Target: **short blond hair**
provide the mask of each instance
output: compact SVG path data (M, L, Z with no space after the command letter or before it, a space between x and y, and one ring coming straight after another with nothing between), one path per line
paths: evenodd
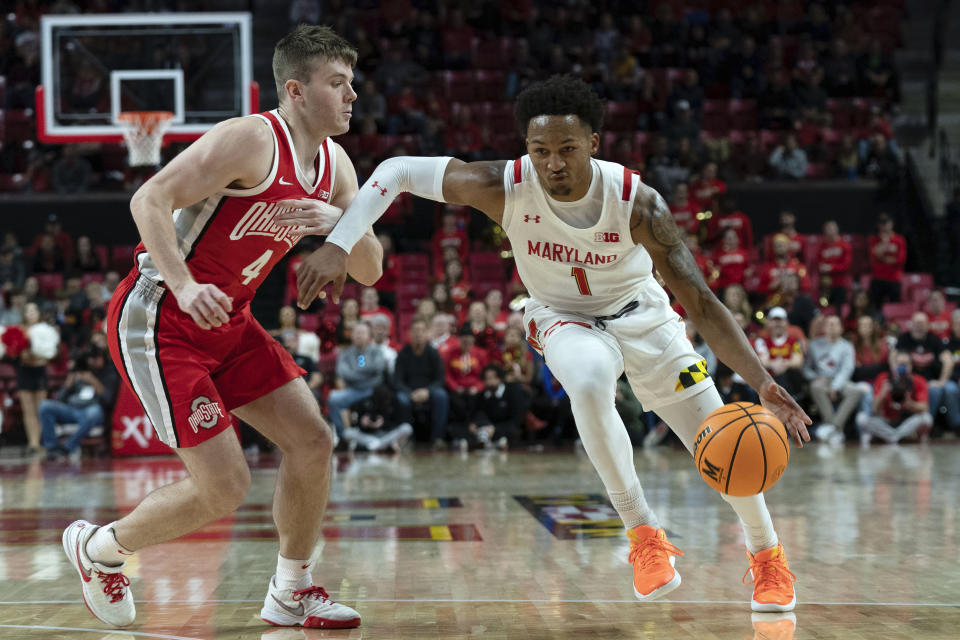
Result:
M287 80L294 79L307 84L316 60L341 61L353 67L357 60L357 50L345 39L337 34L329 26L301 24L279 40L275 47L272 65L278 96L281 101L285 93L284 86Z

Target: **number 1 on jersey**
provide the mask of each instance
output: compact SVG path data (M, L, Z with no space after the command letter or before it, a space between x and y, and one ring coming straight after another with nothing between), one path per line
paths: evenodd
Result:
M246 277L245 278L242 283L245 287L253 280L258 277L260 273L269 262L274 252L273 250L267 250L259 257L247 266L241 271L241 275Z
M571 276L575 278L577 283L580 295L588 296L592 295L587 279L585 270L581 267L572 267L571 272Z

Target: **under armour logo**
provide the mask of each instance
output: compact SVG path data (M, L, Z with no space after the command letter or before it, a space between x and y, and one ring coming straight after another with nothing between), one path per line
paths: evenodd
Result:
M379 186L379 185L378 181L375 181L371 186L380 190L381 194L381 196L385 196L387 193L387 189Z
M534 223L539 223L540 221L540 216L538 215L532 216L528 215L524 215L524 219L522 220L526 223L529 223L532 219Z

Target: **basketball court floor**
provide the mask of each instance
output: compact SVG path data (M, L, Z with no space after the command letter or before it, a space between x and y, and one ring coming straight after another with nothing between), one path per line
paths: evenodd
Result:
M88 613L81 600L77 577L62 555L60 533L77 516L104 524L130 508L152 489L184 476L172 458L92 460L80 465L0 461L0 637L23 639L231 639L294 640L320 638L428 639L751 638L939 639L960 637L960 445L942 445L832 449L820 444L796 450L784 478L766 495L798 581L796 619L750 615L750 588L740 583L747 566L740 529L729 507L699 478L687 453L664 448L636 453L647 496L685 556L677 561L684 583L664 601L640 604L633 599L625 536L586 456L581 453L404 454L398 457L340 457L316 578L335 598L356 607L364 617L361 629L334 631L271 628L257 617L277 555L269 510L277 460L266 455L252 461L255 483L246 503L234 517L216 522L183 540L141 551L128 567L139 611L135 625L124 631L110 631Z

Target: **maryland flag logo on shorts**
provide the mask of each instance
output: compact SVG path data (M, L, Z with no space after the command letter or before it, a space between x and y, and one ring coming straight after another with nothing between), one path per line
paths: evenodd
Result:
M675 388L676 393L693 386L709 377L705 360L700 361L688 367L680 372Z

